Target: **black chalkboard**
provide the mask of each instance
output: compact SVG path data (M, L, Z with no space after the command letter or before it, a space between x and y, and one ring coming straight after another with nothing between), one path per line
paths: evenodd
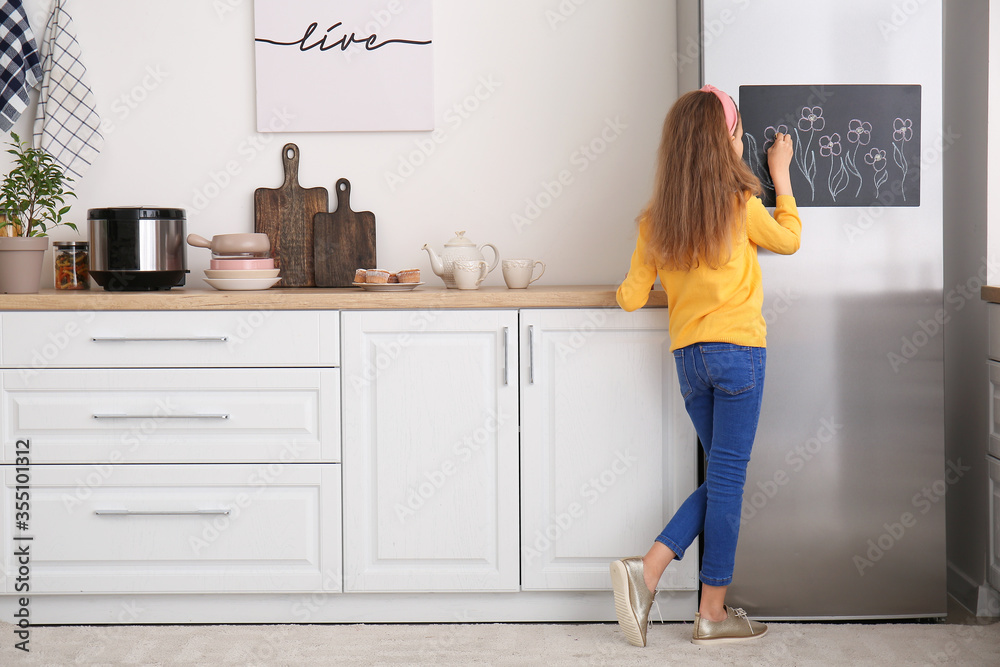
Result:
M921 87L917 85L795 85L765 86L749 85L739 88L739 104L744 130L744 158L764 186L763 200L766 205L774 206L774 192L767 166L766 153L778 130L792 135L795 150L790 172L797 206L920 206Z

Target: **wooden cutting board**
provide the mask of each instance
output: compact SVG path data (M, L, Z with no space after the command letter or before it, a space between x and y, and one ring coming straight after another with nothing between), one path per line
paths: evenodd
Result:
M351 184L345 177L337 181L335 188L338 203L336 211L316 213L313 218L314 230L314 247L315 285L323 287L351 287L357 268L376 268L376 221L373 213L352 211L350 205Z
M314 286L313 216L317 213L327 211L329 196L326 188L320 187L305 189L298 184L299 148L292 142L282 148L284 182L278 189L258 188L254 194L255 232L268 234L271 245L271 254L280 270L281 281L278 286L291 287L301 287Z

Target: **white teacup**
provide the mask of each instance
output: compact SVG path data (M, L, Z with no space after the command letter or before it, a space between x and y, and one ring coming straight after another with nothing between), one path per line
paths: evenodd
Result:
M476 290L485 278L489 271L489 265L484 260L456 260L453 264L453 275L455 283L458 289L467 290Z
M504 259L502 262L502 272L508 288L513 289L523 289L528 287L528 285L538 280L544 274L545 266L543 262L530 259ZM541 266L542 270L537 277L532 277L536 266Z

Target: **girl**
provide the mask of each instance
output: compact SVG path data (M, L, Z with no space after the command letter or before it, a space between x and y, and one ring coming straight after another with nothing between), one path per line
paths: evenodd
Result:
M790 137L779 133L768 151L768 162L778 201L773 218L754 194L760 191L759 181L743 162L742 123L733 99L708 84L679 98L666 117L659 152L654 194L639 221L639 236L628 275L617 291L617 303L628 312L644 306L657 275L667 294L671 345L683 398L706 455L705 482L685 501L644 556L615 561L610 565L618 621L629 642L645 647L648 615L660 576L672 559L680 559L697 535L704 533L704 553L700 577L703 589L691 640L698 645L760 638L766 633L766 625L748 619L744 611L724 605L725 595L732 578L746 472L760 412L765 366L765 323L762 313L763 294L756 247L787 255L799 248L801 227L788 175L793 150Z

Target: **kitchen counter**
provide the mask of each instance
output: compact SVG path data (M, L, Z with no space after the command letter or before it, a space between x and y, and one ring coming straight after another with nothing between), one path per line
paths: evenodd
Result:
M275 288L259 291L226 291L178 288L157 292L107 292L100 288L80 291L45 289L36 294L0 294L0 311L66 311L89 310L116 311L143 310L344 310L389 309L594 308L618 308L615 297L617 287L605 285L533 286L523 290L511 290L504 287L483 287L478 290L447 289L442 285L423 285L411 291L393 292L371 292L358 288ZM651 292L647 307L666 307L666 294L659 287Z
M985 285L981 289L981 299L988 302L993 303L1000 304L1000 286Z

